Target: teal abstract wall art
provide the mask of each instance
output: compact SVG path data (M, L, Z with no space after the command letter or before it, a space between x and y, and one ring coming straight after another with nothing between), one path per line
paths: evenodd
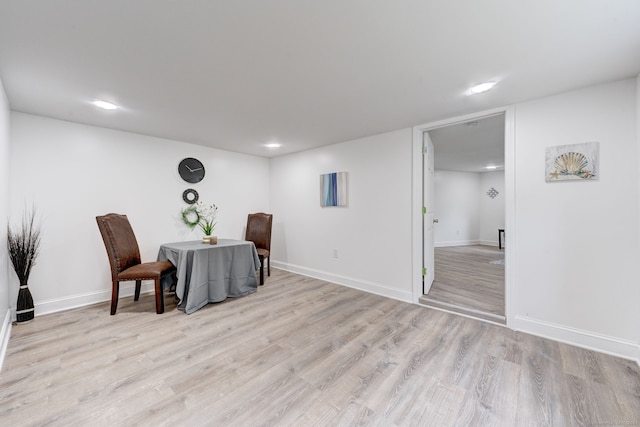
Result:
M347 172L337 172L333 173L323 174L320 177L321 203L321 207L340 206L347 206Z

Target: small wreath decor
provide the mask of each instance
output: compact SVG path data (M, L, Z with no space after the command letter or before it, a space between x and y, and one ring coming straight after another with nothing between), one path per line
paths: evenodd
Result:
M183 221L188 227L192 229L196 227L196 226L200 224L200 216L197 210L196 205L190 205L182 210L182 217Z
M216 225L215 221L217 214L218 207L214 204L208 205L200 200L195 203L181 210L182 218L183 222L190 228L192 229L199 225L206 237L211 235Z

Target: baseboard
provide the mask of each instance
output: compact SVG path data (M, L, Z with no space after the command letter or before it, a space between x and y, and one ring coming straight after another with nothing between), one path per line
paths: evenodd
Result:
M496 240L480 240L479 243L480 245L489 246L499 247L499 242ZM503 248L504 250L504 246L503 244Z
M493 246L498 247L500 243L496 240L494 241L492 240L471 240L467 241L450 241L438 242L434 243L434 247L438 248L441 247L448 247L465 246L478 245Z
M512 329L561 342L590 350L636 361L640 366L640 345L634 342L560 325L535 319L517 316L507 325Z
M412 295L411 291L405 292L389 288L382 285L346 277L304 267L273 260L271 263L273 267L291 272L337 284L390 298L405 302L412 303Z
M0 330L0 372L2 371L3 363L5 359L7 349L10 338L12 325L11 321L11 317L12 313L10 309L7 309Z
M68 297L45 301L35 303L35 316L44 315L67 310L103 302L111 300L111 289L104 290L76 295ZM121 284L119 294L120 298L134 295L135 287L135 282L126 282ZM141 293L151 292L155 292L154 283L151 281L142 284Z
M465 240L461 241L450 241L436 242L434 243L434 247L447 247L464 246L477 245L482 243L478 240Z

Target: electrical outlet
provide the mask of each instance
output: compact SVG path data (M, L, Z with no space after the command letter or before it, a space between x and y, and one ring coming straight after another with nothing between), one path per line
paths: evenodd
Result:
M338 256L338 251L337 249L333 249L332 254L333 254L333 258L336 258L337 260Z

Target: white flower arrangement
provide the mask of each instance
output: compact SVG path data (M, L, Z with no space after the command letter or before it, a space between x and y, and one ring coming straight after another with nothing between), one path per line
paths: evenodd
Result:
M206 236L210 236L215 228L216 223L214 222L217 216L218 207L214 204L208 205L201 201L195 203L182 210L182 218L184 223L192 229L199 225L200 228Z

